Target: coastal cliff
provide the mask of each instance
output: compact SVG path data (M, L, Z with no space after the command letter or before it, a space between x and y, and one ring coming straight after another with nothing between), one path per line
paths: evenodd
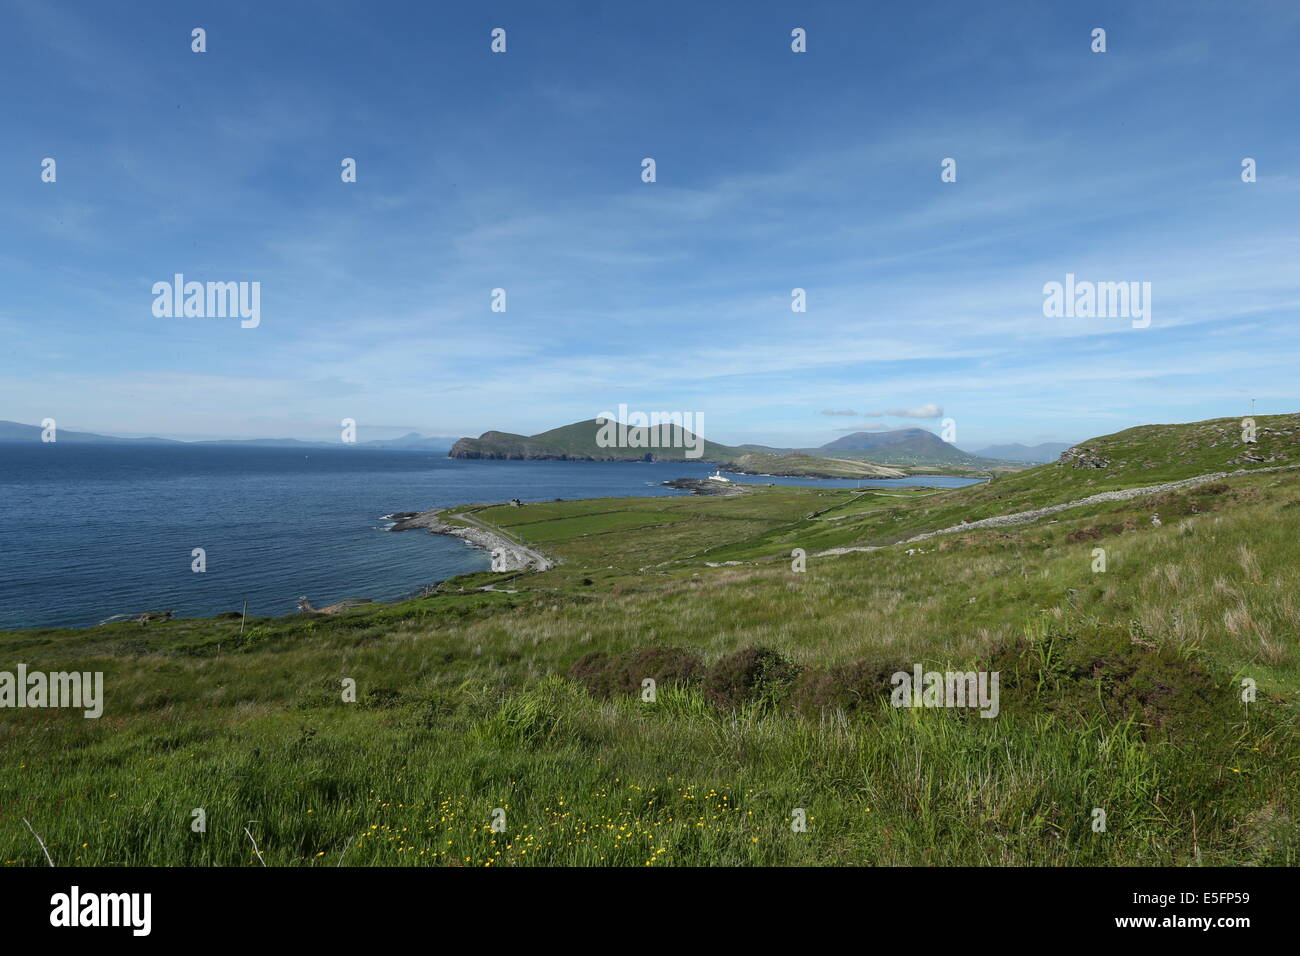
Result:
M666 424L653 427L625 429L619 444L613 445L602 438L602 424L594 420L586 420L530 436L493 430L485 432L477 438L462 437L452 446L448 457L472 459L592 461L680 461L699 460L712 463L732 461L744 454L744 450L710 442L680 426Z

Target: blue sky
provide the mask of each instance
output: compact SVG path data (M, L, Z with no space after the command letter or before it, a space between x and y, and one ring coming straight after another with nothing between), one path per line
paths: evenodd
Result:
M340 418L355 418L361 441L408 431L457 436L494 428L531 433L616 408L703 412L706 437L727 443L822 444L847 430L918 425L939 431L939 419L868 413L938 409L956 421L958 445L1079 439L1139 424L1243 414L1299 411L1300 127L1296 122L1298 5L1287 3L622 3L103 3L0 0L0 72L10 93L0 107L0 418L111 433L196 437L337 437ZM1123 318L1044 318L1042 286L1070 272L1085 280L1152 282L1152 325L1138 330ZM178 273L192 280L261 282L261 326L245 330L232 318L155 318L151 286ZM341 158L357 159L358 182L340 182ZM507 53L489 52L492 28L507 29ZM807 29L808 53L790 52L792 28ZM1241 158L1257 159L1258 182L1241 182ZM1107 53L1090 52L1092 28L1107 29ZM40 182L42 158L57 159L57 183ZM207 53L191 53L191 28L207 30ZM790 311L792 288L807 289L807 313ZM944 157L957 159L957 182L939 181ZM507 289L507 312L489 311L495 287ZM657 183L640 181L645 156L657 160Z

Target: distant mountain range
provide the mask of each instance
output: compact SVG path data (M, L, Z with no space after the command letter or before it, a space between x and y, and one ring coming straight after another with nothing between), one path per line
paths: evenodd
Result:
M985 458L1034 463L1047 463L1057 460L1063 452L1072 447L1072 443L1051 442L1030 446L1017 443L989 446L975 453Z
M900 475L898 468L939 467L967 470L1009 469L1008 459L995 460L965 452L921 427L882 432L856 432L815 448L790 449L754 444L727 446L698 438L688 431L674 425L627 429L630 439L616 447L603 447L597 438L602 425L589 419L530 436L489 430L477 438L458 439L449 454L453 458L624 461L688 460L686 446L703 449L697 460L736 466L736 470L758 471L770 474L845 474L862 469L856 476L874 475L880 477Z
M62 443L74 443L227 446L274 447L361 448L379 450L420 450L442 452L449 450L456 441L452 437L425 436L412 432L398 438L366 441L353 444L339 442L305 441L291 438L269 439L182 441L154 437L140 438L126 438L75 431L61 428L56 431L56 441ZM0 441L40 441L43 429L39 426L0 420Z

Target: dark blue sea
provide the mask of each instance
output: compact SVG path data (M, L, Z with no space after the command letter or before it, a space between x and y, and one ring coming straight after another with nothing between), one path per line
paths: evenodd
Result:
M660 485L673 477L705 477L714 467L701 463L627 463L455 460L438 453L355 449L300 449L170 445L0 442L0 628L91 626L117 614L169 609L186 618L240 610L247 600L250 615L267 616L294 613L298 595L307 595L318 607L350 596L395 601L452 575L490 568L490 556L454 538L417 531L388 534L386 514L476 502L686 494ZM828 486L901 485L960 486L970 480L935 477L873 482L730 476L735 480ZM206 572L191 571L194 548L206 550Z

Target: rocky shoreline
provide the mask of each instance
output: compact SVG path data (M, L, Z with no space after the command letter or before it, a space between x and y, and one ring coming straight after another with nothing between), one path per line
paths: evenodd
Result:
M488 551L492 556L492 570L496 572L509 572L525 570L545 571L554 566L555 562L541 553L479 525L472 516L462 515L463 520L474 524L451 524L441 517L446 509L432 509L424 512L396 512L386 516L397 521L388 531L395 532L422 529L432 534L440 534L458 537L470 545Z
M708 479L680 478L662 482L662 486L683 490L688 490L697 495L730 496L741 495L747 493L747 487L741 484L716 481Z

